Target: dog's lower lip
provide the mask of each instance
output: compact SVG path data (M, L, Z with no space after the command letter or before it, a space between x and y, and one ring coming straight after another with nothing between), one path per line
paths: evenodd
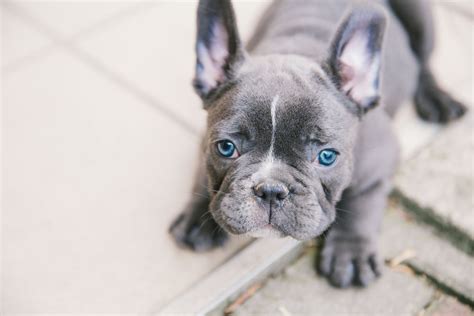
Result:
M287 234L282 231L276 226L271 223L268 223L261 228L265 229L268 229L280 232L281 233L286 236Z
M280 231L278 228L271 223L267 223L269 224L264 225L262 228L275 230Z

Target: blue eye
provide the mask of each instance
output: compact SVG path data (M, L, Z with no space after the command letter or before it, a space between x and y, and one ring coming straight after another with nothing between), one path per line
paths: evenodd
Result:
M217 142L217 149L220 155L226 158L237 158L239 155L238 151L237 151L235 146L231 141L227 140L224 140Z
M320 151L318 155L318 161L321 165L325 166L329 166L333 164L336 160L338 154L335 150L329 149L325 149L321 151Z

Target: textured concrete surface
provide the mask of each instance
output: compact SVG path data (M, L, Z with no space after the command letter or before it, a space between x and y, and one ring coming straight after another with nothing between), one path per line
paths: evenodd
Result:
M222 262L243 245L244 239L237 240L228 247L203 256L179 249L167 234L168 225L187 201L183 198L190 189L196 161L197 143L187 132L160 115L154 108L143 104L132 95L120 90L88 67L65 52L58 51L40 62L9 75L3 84L5 105L4 109L6 134L3 145L4 200L2 233L4 242L2 249L4 304L5 310L19 312L123 312L144 311L154 304L165 303ZM170 142L169 137L174 138L180 142Z
M432 0L433 4L436 36L435 41L435 50L430 63L439 82L449 91L458 95L464 84L470 82L472 93L473 71L473 66L474 40L473 36L474 28L473 22L474 18L473 12L474 2L470 0Z
M373 314L416 315L432 302L438 302L434 289L441 284L442 288L461 296L468 301L474 302L474 259L457 249L448 242L436 236L428 226L417 224L398 208L392 206L384 218L383 231L379 247L386 262L382 277L366 289L355 288L340 290L329 286L326 280L317 276L314 267L314 252L309 253L280 275L268 281L263 288L237 309L237 315L261 314L275 315L287 312L291 315L303 314L308 315ZM453 307L450 300L443 303L442 310L450 309L471 310L461 303ZM414 271L400 264L409 264L419 274L425 275L432 279L434 283L414 273Z
M467 306L461 303L454 298L446 296L442 296L430 304L426 310L420 315L423 316L448 316L452 315L459 316L470 316L474 315L474 312Z
M408 217L401 211L399 207L392 207L387 213L384 219L383 228L380 243L380 250L386 259L391 259L409 251L411 254L407 261L411 265L417 270L433 278L438 282L464 296L474 303L474 260L473 258L455 247L449 242L436 235L436 234L429 226L415 222Z
M456 226L474 239L474 200L473 196L474 186L473 160L474 156L473 115L471 110L468 116L445 129L436 140L414 157L403 165L396 178L396 187L407 197L413 200L423 208L429 208L437 215L449 223Z
M0 12L2 28L1 51L1 60L2 72L8 66L26 57L34 51L51 43L51 39L40 32L33 26L28 24L23 23L22 19L2 8Z
M417 203L420 207L428 209L447 223L455 226L474 240L474 189L473 185L474 173L473 167L474 151L473 116L472 111L474 103L473 89L474 85L473 80L474 28L472 12L474 7L473 1L438 1L434 7L437 36L437 42L436 49L431 62L438 79L443 87L463 102L471 109L467 116L461 122L457 122L446 128L437 130L432 124L432 134L429 127L424 128L422 124L417 124L416 127L408 126L410 130L416 131L420 137L407 136L411 133L401 133L402 144L406 145L401 152L405 152L410 148L417 147L412 153L418 153L402 166L396 178L396 186L404 195ZM404 128L403 122L397 120L399 130ZM416 146L424 142L430 146Z
M412 315L423 308L433 297L434 289L428 285L422 280L415 278L410 274L402 271L386 270L384 276L367 289L352 288L341 290L331 287L326 280L317 276L313 267L314 261L314 253L310 253L293 265L286 269L284 273L268 281L262 289L249 299L246 303L236 310L235 315L347 315L351 314L370 315Z
M288 264L298 257L304 249L303 243L288 237L283 239L260 239L256 240L244 249L236 254L232 259L224 263L203 279L173 301L161 309L155 310L158 315L189 315L193 314L202 315L219 315L224 308L250 286L257 282L266 278L271 274L281 270Z
M146 93L159 100L164 107L176 113L197 131L203 130L205 123L205 114L200 105L200 100L191 87L191 81L194 75L195 54L194 56L196 7L192 2L180 1L160 1L153 8L143 11L135 18L122 20L111 27L105 27L91 36L78 42L78 46L108 68L113 70L132 84L139 87ZM260 14L269 1L237 1L235 7L241 35L244 41L249 37ZM152 37L147 35L151 33Z

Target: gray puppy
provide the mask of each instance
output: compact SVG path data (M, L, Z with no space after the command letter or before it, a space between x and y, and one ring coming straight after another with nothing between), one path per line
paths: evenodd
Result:
M199 171L191 200L185 210L169 229L178 243L199 252L224 244L228 233L255 236L290 236L299 240L315 239L329 228L318 269L336 286L343 287L353 284L368 285L380 272L376 242L398 156L397 142L391 129L391 118L403 101L414 97L418 112L426 121L447 122L462 116L466 109L438 87L428 66L428 60L433 47L433 29L430 8L424 1L400 0L363 2L349 1L277 1L267 10L246 50L241 43L232 6L229 0L201 0L198 8L197 61L194 85L208 113L208 128L203 144L202 167Z

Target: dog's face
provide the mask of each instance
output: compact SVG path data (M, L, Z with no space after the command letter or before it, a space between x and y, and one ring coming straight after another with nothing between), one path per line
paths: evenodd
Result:
M235 234L248 234L252 236L291 236L302 241L319 235L335 220L336 203L351 180L353 165L353 150L361 113L374 105L377 98L378 77L365 73L358 73L360 66L352 63L366 63L363 68L377 67L378 49L367 50L367 39L360 36L365 34L346 22L335 37L333 60L329 59L324 71L316 61L293 55L272 55L256 57L250 57L240 48L231 5L228 1L203 1L198 12L199 24L197 50L198 60L195 84L196 89L203 99L208 112L208 127L206 140L206 155L209 189L211 199L210 210L215 220L226 230ZM348 28L358 42L348 40ZM356 49L349 52L342 46Z
M306 239L319 235L334 219L336 202L351 179L352 165L352 151L358 118L348 110L342 97L338 97L324 72L317 64L301 58L288 56L272 56L249 60L240 70L235 84L226 91L209 109L209 121L207 143L207 163L212 200L210 208L217 222L228 231L238 234L264 235L271 233L278 235L289 235L298 239Z

